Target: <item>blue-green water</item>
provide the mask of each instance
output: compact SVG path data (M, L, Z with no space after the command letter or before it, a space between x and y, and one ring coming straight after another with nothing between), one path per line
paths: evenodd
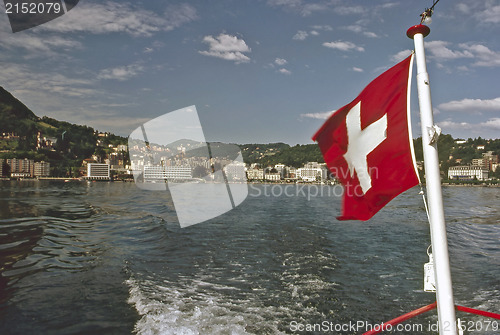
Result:
M369 222L341 222L334 220L340 209L340 199L329 186L316 186L319 194L308 199L308 191L289 185L287 196L274 185L251 185L248 198L234 210L207 222L181 229L167 195L138 190L133 183L75 183L25 181L0 183L0 334L248 334L313 333L349 334L362 333L364 329L337 331L331 330L336 326L359 322L375 325L432 302L435 294L423 292L423 264L428 261L426 250L430 242L428 225L421 198L416 187L396 198ZM500 188L444 188L449 243L456 304L500 313ZM437 321L436 312L430 312L409 322L422 325L424 332L410 331L392 333L413 334L432 333L426 328ZM327 322L332 328L306 331L306 326ZM465 322L482 322L487 319L458 313ZM476 330L473 334L499 334L490 327L490 331Z

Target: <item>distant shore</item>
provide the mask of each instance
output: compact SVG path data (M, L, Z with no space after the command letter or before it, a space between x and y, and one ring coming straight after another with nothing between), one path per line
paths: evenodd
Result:
M98 180L88 179L80 177L81 178L55 177L27 178L16 178L0 177L0 181L43 181L50 181L73 182L84 182L88 181L93 182L134 182L134 178L126 179L120 179ZM252 180L247 182L249 184L290 185L296 184L305 185L319 185L330 186L339 185L338 183L326 182L294 182L278 181L274 182L270 181L264 181ZM499 183L492 184L480 183L482 184L466 183L449 183L445 182L441 185L447 187L489 187L498 188L500 187Z

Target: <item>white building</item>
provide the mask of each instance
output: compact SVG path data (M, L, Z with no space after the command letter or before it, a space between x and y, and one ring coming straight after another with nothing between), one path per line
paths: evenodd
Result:
M283 164L277 164L273 167L280 173L282 179L286 177L286 166Z
M144 166L144 179L149 180L167 179L175 180L179 180L192 179L192 171L191 167L187 165L175 166L169 166L151 165L149 166Z
M297 178L306 181L313 182L311 181L327 180L328 170L325 163L310 162L305 164L303 168L297 169Z
M475 179L480 180L484 180L488 179L488 171L480 166L453 166L448 169L448 179L461 180L471 180Z
M247 170L247 178L250 180L263 180L264 178L264 170L262 169L255 168L251 168Z
M279 173L266 173L265 176L265 180L272 181L277 181L281 180L281 174Z
M225 166L223 169L228 181L245 181L246 179L245 168L245 164L242 162L237 162L235 161Z
M110 179L110 165L108 164L96 163L88 163L87 166L87 178L90 179L102 180L106 180Z

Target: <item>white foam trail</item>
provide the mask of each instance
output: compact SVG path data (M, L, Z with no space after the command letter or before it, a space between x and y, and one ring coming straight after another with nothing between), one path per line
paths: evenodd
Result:
M129 296L128 303L134 306L141 318L136 324L134 331L138 334L144 335L155 334L197 335L214 334L230 334L234 335L247 334L258 334L264 329L266 333L283 334L278 328L279 312L277 307L255 306L259 304L246 300L229 301L221 295L217 296L212 289L210 295L206 294L202 288L208 285L218 289L227 287L215 287L210 283L193 281L189 285L169 285L165 282L161 285L149 280L139 280L131 278L125 282L129 287Z

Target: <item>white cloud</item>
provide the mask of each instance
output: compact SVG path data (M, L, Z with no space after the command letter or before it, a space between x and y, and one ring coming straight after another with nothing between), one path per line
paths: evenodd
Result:
M363 14L365 13L367 9L365 7L361 6L349 6L341 7L343 6L338 6L334 9L337 14L344 15Z
M66 50L81 49L83 44L73 39L56 36L47 36L41 37L30 32L22 34L0 33L0 38L2 42L2 48L9 49L23 49L28 53L24 53L25 57L29 58L46 57L47 55L54 56L58 54L57 50Z
M317 2L298 0L268 0L267 3L272 6L279 7L283 7L298 13L303 16L311 15L313 12L324 11L334 5L334 2L316 1Z
M315 30L332 31L333 31L333 28L329 25L313 25L311 28Z
M343 27L343 29L351 31L357 33L361 33L363 31L363 27L359 25L351 25Z
M475 126L474 125L467 122L456 122L449 120L444 120L446 121L437 122L437 125L442 129L444 133L449 133L450 130L471 130Z
M53 94L69 97L83 97L97 94L98 90L94 89L94 81L89 79L79 78L76 76L68 76L58 73L58 69L53 69L43 72L36 72L40 69L30 67L26 65L22 65L13 63L2 63L2 71L0 71L0 82L4 83L5 88L12 91L25 93L28 100L31 94L34 96L42 96L46 97Z
M364 72L364 70L362 68L354 67L351 69L355 72Z
M460 3L456 5L457 10L462 13L465 14L471 13L470 12L470 10L468 5L464 3Z
M357 33L362 34L367 37L372 38L376 38L379 36L373 32L369 31L365 31L365 29L363 26L356 24L355 25L351 25L343 27L343 29L351 31Z
M363 35L367 36L366 37L372 38L376 38L379 36L373 32L370 32L366 31L362 33L364 34Z
M297 40L305 40L308 36L309 34L305 31L299 30L292 38L292 39Z
M250 62L250 58L243 53L247 52L251 52L251 50L248 46L243 39L239 39L238 37L222 33L218 37L214 37L210 35L204 37L203 42L209 45L209 51L199 51L199 53L203 55L215 57L227 60L233 61L236 63Z
M425 43L427 49L431 56L433 56L441 60L446 60L462 58L472 58L475 56L471 52L466 50L458 51L454 51L449 48L450 42L442 41L431 41Z
M490 2L486 2L484 3L485 7L483 10L477 11L474 13L474 17L481 23L489 23L496 24L500 23L500 5L494 5ZM462 7L458 9L465 9Z
M453 50L451 42L441 41L432 41L424 43L428 50L429 55L434 58L439 62L460 59L469 59L474 60L473 66L488 67L495 67L500 66L500 52L494 51L484 45L476 43L462 43L458 45L458 50Z
M86 32L97 34L123 32L135 36L150 36L154 33L160 31L170 31L184 24L197 19L196 9L188 4L183 4L168 6L164 13L159 14L130 4L110 1L102 3L85 2L81 1L75 10L70 11L64 16L36 28L34 30L39 30L61 32Z
M320 33L315 30L313 30L309 32L311 33L310 34L314 36L320 35L318 34Z
M276 58L274 62L278 65L282 66L283 65L287 64L287 60L286 60L282 58Z
M480 124L483 128L484 127L490 128L496 130L500 130L500 118L492 118L487 121Z
M283 74L290 75L292 72L284 68L282 68L278 70L279 72Z
M342 41L338 40L340 41L331 42L327 42L323 43L323 46L334 49L337 49L343 51L347 51L354 50L362 52L365 49L362 47L360 47L351 42L346 41Z
M391 61L396 62L400 62L406 58L410 55L412 51L408 49L405 49L392 56L391 57Z
M144 69L142 65L136 64L130 64L132 65L118 67L107 69L101 70L97 77L99 79L124 81L136 76L141 73Z
M438 105L438 108L445 111L455 111L466 112L491 111L500 111L500 97L493 99L471 99L467 98L465 99L452 101Z
M479 44L474 44L470 45L463 43L458 46L466 50L472 54L477 61L473 65L485 67L491 67L500 66L500 52L496 52L491 50L487 47L483 45Z
M334 110L332 111L326 112L310 113L300 114L301 117L306 118L320 119L323 120L327 119L336 111Z
M500 118L492 118L484 122L478 123L460 122L456 122L449 120L450 119L437 123L443 130L445 133L453 130L460 131L467 131L471 132L475 134L485 134L485 128L496 131L500 130ZM482 135L486 137L488 136Z

